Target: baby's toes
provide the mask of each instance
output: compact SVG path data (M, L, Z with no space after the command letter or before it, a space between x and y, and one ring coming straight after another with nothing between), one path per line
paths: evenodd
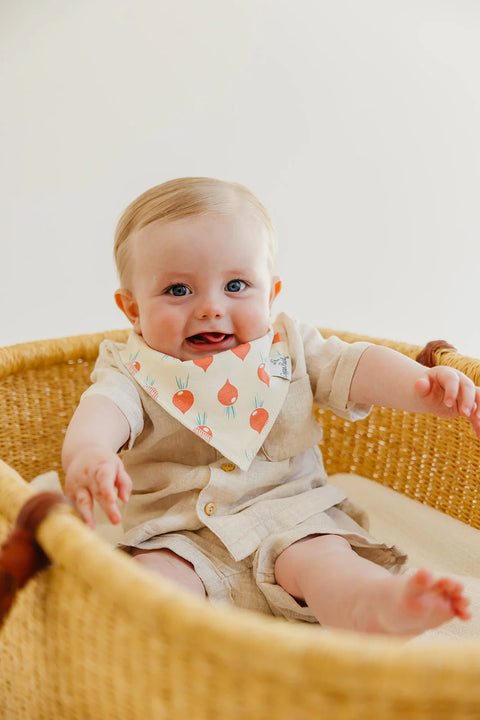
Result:
M461 584L447 577L443 577L434 582L432 586L433 590L445 596L452 596L462 590Z
M453 613L462 620L470 619L471 615L467 609L470 603L469 599L465 597L463 584L450 578L440 578L435 584L435 591L447 601L449 602Z
M468 609L470 604L470 600L462 595L461 597L455 598L452 603L452 607L454 612L457 617L463 620L467 620L471 618L471 614Z
M433 575L430 571L425 568L421 568L415 572L416 573L409 578L408 589L411 595L418 595L429 590L432 586L434 584Z
M442 578L437 581L433 587L434 592L440 596L451 605L453 612L457 607L461 607L464 599L463 589L464 589L462 584L450 578Z

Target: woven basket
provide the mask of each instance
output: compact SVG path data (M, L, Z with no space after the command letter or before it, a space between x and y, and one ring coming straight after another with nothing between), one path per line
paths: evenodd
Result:
M410 647L399 640L328 631L315 626L292 623L202 601L176 589L169 582L150 574L88 530L74 515L52 511L41 525L36 537L54 564L28 583L18 595L0 633L0 718L10 719L109 720L309 720L316 718L368 720L480 718L480 642L437 641ZM467 420L442 421L428 415L418 415L376 408L366 420L352 424L326 412L319 412L324 429L323 452L328 473L353 472L364 475L480 529L480 447ZM102 338L125 339L126 330L88 336L24 344L0 350L0 484L0 542L4 540L21 506L33 494L28 482L42 472L60 469L60 450L66 426L86 385ZM460 368L480 384L480 363L446 349L438 353L437 362ZM414 357L420 348L410 345L374 340ZM336 334L349 341L366 338L343 333Z

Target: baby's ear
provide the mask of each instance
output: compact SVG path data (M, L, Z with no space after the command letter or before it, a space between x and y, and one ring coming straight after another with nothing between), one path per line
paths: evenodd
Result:
M282 285L280 278L277 276L273 276L272 279L271 287L270 302L270 307L272 306L273 302L279 293L281 289Z
M122 288L116 291L114 297L117 305L126 316L132 325L135 332L141 334L139 311L138 306L133 296L129 290Z

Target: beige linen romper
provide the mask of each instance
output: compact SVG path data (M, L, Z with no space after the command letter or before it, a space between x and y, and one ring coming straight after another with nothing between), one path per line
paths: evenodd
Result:
M344 418L356 420L367 416L371 408L352 404L348 400L353 373L368 343L346 343L335 337L325 340L315 328L301 324L282 312L273 325L274 331L287 335L292 364L292 377L285 402L273 426L247 472L243 471L214 448L167 413L135 381L125 368L119 356L122 345L109 340L103 341L92 378L94 383L83 396L99 393L114 401L130 423L130 436L123 460L133 482L132 495L123 510L123 547L149 549L168 548L191 563L202 580L210 600L231 602L242 607L289 618L317 622L310 612L275 583L274 564L279 554L293 542L313 534L336 534L344 536L359 554L396 572L406 559L395 547L379 543L367 533L365 516L349 503L343 491L328 483L318 444L323 434L314 416L313 404L329 409Z

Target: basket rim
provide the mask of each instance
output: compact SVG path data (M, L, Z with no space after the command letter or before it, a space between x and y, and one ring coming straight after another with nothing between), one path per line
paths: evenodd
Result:
M108 339L119 342L126 340L130 329L109 330L95 333L70 336L20 343L0 348L0 379L12 374L28 370L32 370L56 364L75 361L81 358L85 360L95 360L98 354L98 348L103 339Z

